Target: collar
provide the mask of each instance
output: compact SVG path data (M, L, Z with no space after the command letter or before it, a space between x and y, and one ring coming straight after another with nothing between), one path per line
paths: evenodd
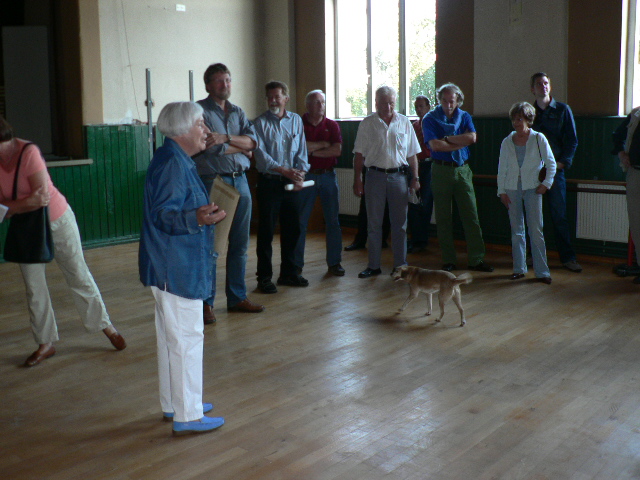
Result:
M208 107L212 108L211 109L223 114L224 116L224 111L211 97L207 97L204 101ZM228 100L226 100L227 112L231 113L236 111L238 107L232 103Z
M435 109L431 110L427 115L433 114L440 119L448 123L457 123L458 119L461 117L462 113L461 109L458 106L455 110L451 118L447 117L441 105L438 105Z
M309 114L310 113L306 112L302 115L303 122L308 125L314 127L312 128L317 128L323 126L325 123L327 118L326 115L322 117L321 121L316 125L313 124L309 119Z

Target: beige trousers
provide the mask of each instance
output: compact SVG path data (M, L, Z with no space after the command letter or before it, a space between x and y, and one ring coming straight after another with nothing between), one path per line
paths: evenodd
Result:
M63 273L66 281L72 292L74 302L86 329L90 332L97 332L111 325L107 311L97 286L86 264L83 253L80 236L75 215L69 206L64 214L57 220L51 223L54 246L55 260ZM45 275L46 264L19 264L25 282L31 325L35 341L39 344L54 342L58 340L57 326Z

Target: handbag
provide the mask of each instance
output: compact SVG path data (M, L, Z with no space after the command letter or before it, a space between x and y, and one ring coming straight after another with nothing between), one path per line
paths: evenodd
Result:
M538 179L541 184L546 178L546 173L547 171L546 166L543 165L541 169L539 170ZM540 137L536 136L540 158L542 163L544 162L542 158L539 142L539 138Z
M44 206L34 211L12 215L6 236L3 255L5 261L28 264L39 263L50 263L54 257L54 248L52 234L49 220L48 207ZM22 150L17 164L14 178L12 199L16 201L18 177L23 153L26 147L33 143L27 143Z

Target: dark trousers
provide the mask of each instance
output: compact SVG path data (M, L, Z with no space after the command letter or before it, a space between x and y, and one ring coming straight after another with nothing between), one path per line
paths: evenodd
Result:
M285 182L278 178L265 176L261 174L258 180L256 197L258 209L258 227L256 252L258 260L257 269L257 280L271 279L273 274L272 261L272 243L278 219L280 223L281 251L281 259L280 276L284 277L297 275L297 271L295 263L295 249L301 234L299 218L299 211L298 192L284 190Z
M429 228L431 220L434 202L431 187L431 161L420 161L419 165L420 197L420 204L414 204L410 203L408 207L408 225L407 229L411 237L410 243L414 246L427 246L429 238Z

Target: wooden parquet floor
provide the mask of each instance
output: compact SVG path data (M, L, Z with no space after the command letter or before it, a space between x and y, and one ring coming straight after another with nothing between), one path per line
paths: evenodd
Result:
M511 254L491 251L486 260L497 267L493 274L474 273L474 283L462 287L468 325L460 329L456 307L450 303L441 326L423 316L427 303L423 295L398 316L397 311L409 292L407 285L390 281L391 251L383 251L383 275L362 281L356 274L366 266L366 250L344 253L345 278L326 276L323 235L314 233L309 239L304 276L311 282L308 288L280 287L277 295L255 293L253 238L247 271L250 298L268 306L263 314L227 313L223 292L216 301L217 325L205 327L205 400L215 403L214 414L227 419L224 427L212 433L174 438L169 423L162 422L158 394L152 294L137 279L137 243L91 250L85 253L114 323L130 344L124 352L115 352L103 335L85 333L57 265L47 267L61 337L55 356L31 370L20 366L35 347L29 328L24 289L18 268L11 264L0 264L0 479L164 480L169 479L261 480L494 479L640 479L640 286L611 274L611 264L583 263L583 274L568 273L551 258L553 282L551 287L529 280L510 282ZM424 253L409 256L409 264L438 269L441 263L436 246ZM224 267L218 271L219 291L224 292ZM353 236L345 231L345 245Z

